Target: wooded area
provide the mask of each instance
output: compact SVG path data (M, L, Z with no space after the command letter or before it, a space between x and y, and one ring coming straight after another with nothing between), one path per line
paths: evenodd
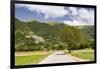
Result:
M15 18L15 50L18 51L43 51L58 50L65 50L65 49L69 50L69 53L71 53L71 50L77 50L79 49L90 48L94 49L95 45L94 47L94 26L90 25L91 26L84 25L86 26L70 26L63 23L53 22L45 23L34 20L30 22L23 22Z

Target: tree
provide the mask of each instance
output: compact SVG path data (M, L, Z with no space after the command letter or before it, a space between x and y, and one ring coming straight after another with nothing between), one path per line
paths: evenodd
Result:
M65 44L66 42L67 48L69 51L70 54L72 52L70 51L74 48L77 48L80 44L81 43L83 38L82 33L80 30L80 29L77 28L72 26L65 26L64 28L60 30L59 35L60 33L60 38Z

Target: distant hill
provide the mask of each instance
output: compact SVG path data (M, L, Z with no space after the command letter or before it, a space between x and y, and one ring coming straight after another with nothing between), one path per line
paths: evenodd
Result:
M39 49L38 50L46 46L47 46L46 48L48 47L49 50L49 46L47 45L51 45L51 48L54 49L54 46L51 44L56 44L60 42L60 43L64 43L59 40L59 37L58 33L59 35L59 30L63 29L65 25L66 27L68 26L70 26L63 23L52 22L46 23L34 20L29 22L23 22L19 20L16 18L15 19L15 41L16 45L15 48L17 52L17 50L19 51L23 51L21 50L25 51L32 50L32 51L35 50ZM80 31L84 33L83 37L86 39L94 39L94 26L73 26L75 27L79 29L80 29ZM35 44L38 43L39 43L40 41L40 45ZM44 45L43 47L43 43L45 43Z
M56 35L55 36L57 35L57 30L59 30L63 28L66 24L62 23L58 23L54 22L55 23L51 22L52 23L48 22L50 23L45 23L34 20L30 22L23 22L19 20L16 18L15 21L16 26L15 24L16 28L15 26L16 30L19 30L23 32L31 31L35 33L37 35L43 36L44 37L53 35L52 36ZM75 26L80 29L85 33L87 38L94 38L94 26L90 25L87 25L83 26Z
M83 31L85 33L86 37L86 38L90 38L94 39L94 26L92 25L85 25L83 26L75 26L77 27Z
M94 33L95 35L94 26L90 25L92 26L86 26L81 30L86 33L87 36L88 34L88 37L94 39Z
M58 30L64 27L66 25L61 23L57 24L57 23L53 25L52 25L49 23L50 24L41 22L35 20L30 22L22 22L17 19L15 19L16 23L15 21L16 25L15 24L16 28L15 26L17 32L17 30L19 30L23 32L31 31L35 33L37 35L43 36L44 37L53 35L51 36L53 36L57 34L57 30ZM52 24L53 24L53 23L52 22Z

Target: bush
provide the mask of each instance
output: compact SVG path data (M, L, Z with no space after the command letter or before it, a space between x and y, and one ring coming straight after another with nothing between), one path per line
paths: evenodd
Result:
M86 43L82 43L81 45L80 43L79 49L89 48L88 47Z
M87 42L80 44L79 49L90 48L94 49L94 41L87 41Z

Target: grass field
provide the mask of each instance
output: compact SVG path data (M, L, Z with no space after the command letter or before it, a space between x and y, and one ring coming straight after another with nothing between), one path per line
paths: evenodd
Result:
M15 55L15 65L23 65L28 64L26 65L31 64L36 64L43 60L45 58L50 54L53 52L41 51L34 51L32 52L16 52Z
M71 54L71 55L82 59L89 60L93 61L94 59L94 50L92 49L84 49L80 50L73 50Z

